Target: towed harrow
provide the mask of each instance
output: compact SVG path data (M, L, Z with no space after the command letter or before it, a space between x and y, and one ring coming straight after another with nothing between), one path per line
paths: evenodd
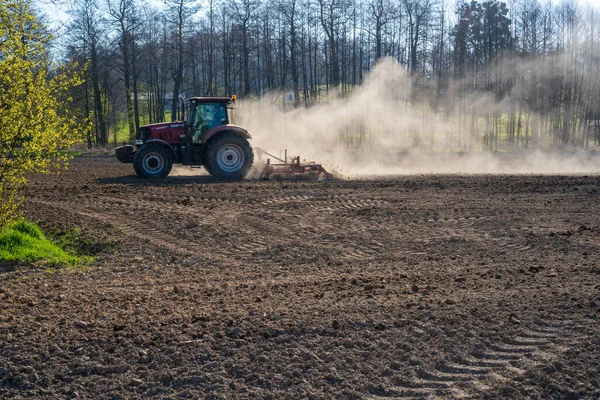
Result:
M259 148L254 148L255 152L261 160L263 154L271 157L280 163L272 163L270 158L267 158L265 168L262 177L268 179L272 177L305 177L310 180L317 180L322 177L326 180L333 180L334 176L330 173L320 164L313 162L301 162L301 157L299 156L288 158L287 149L285 151L285 155L283 159L275 156Z

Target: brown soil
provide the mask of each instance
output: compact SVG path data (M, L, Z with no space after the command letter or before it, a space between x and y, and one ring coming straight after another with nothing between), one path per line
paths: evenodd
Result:
M244 181L222 183L205 176L146 181L135 178L131 168L110 158L75 158L66 174L34 177L26 193L25 215L55 234L82 228L82 249L97 256L93 265L86 269L51 272L36 267L4 268L0 275L0 397L53 398L381 398L386 397L579 399L600 397L600 261L600 176L412 176L368 180L329 182Z

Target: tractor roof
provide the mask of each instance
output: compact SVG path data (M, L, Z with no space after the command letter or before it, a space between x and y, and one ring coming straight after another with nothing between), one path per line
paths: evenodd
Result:
M225 102L229 103L232 99L228 97L193 97L186 100L189 102L204 103L209 102L216 103Z

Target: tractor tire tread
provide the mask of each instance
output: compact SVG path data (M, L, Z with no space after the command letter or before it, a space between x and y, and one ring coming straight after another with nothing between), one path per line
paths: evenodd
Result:
M133 166L137 176L146 179L158 179L167 177L171 171L173 164L173 160L171 155L168 150L161 145L157 144L148 144L143 146L135 152L133 160ZM165 165L163 169L158 174L151 174L144 170L143 165L142 167L143 157L152 150L162 155Z
M244 179L252 167L254 160L254 154L251 146L246 139L234 134L228 133L220 135L209 142L206 149L204 160L204 166L208 173L212 176L219 179L231 179L235 180ZM217 164L216 155L218 149L228 143L233 143L239 146L244 152L245 159L244 164L239 170L231 173L223 171Z

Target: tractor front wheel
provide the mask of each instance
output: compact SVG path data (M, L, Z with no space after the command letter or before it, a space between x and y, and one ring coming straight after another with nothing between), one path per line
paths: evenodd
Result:
M167 149L160 145L156 144L147 144L136 151L133 160L134 169L137 175L142 178L163 178L169 175L172 168L173 161L171 156Z
M219 136L210 141L206 150L204 166L212 176L223 179L241 179L245 177L249 171L253 163L253 155L252 148L246 139L233 134L226 133Z

